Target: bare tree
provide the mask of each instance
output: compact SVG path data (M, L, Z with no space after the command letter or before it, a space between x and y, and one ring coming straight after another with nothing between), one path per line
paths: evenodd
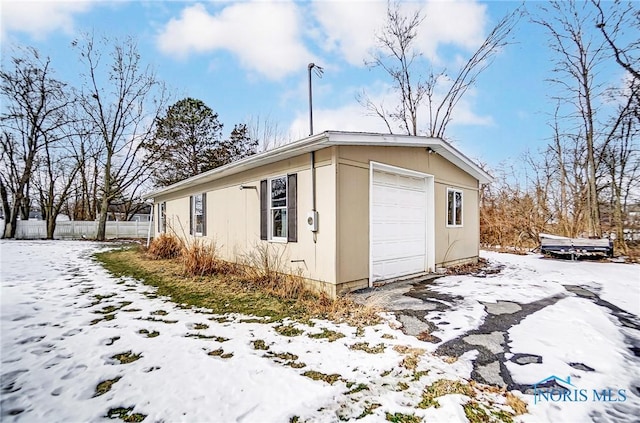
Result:
M397 96L397 106L390 111L383 103L376 103L364 92L356 98L373 115L382 119L391 134L395 125L405 134L416 135L420 132L419 117L422 106L428 106L428 119L426 132L428 136L444 138L448 124L452 121L455 108L471 87L475 85L480 74L488 68L498 52L510 42L511 34L521 15L520 8L506 15L494 26L483 42L459 70L451 75L446 69L435 69L433 65L426 63L416 48L416 41L421 24L429 22L419 9L407 15L402 11L400 2L394 1L388 3L386 23L381 33L376 35L378 48L367 65L381 69L392 79L394 92Z
M634 79L640 80L640 38L637 36L640 31L640 9L638 9L637 2L630 1L625 3L619 0L612 2L607 2L609 6L609 11L604 11L600 0L591 0L592 4L597 8L597 16L596 25L602 34L616 61L620 66L631 74ZM626 43L621 41L624 37L626 31L633 32L630 36L630 42Z
M96 220L98 213L98 204L99 188L101 181L100 163L99 159L101 155L100 146L100 142L95 135L95 131L86 119L82 119L74 122L76 126L75 131L75 138L72 144L73 150L73 154L77 163L80 164L74 183L71 196L63 207L65 211L72 220L83 220L92 221ZM76 116L82 116L82 111L74 112Z
M638 142L640 135L640 80L632 79L624 93L619 93L614 97L624 99L618 106L618 114L612 117L608 126L609 131L606 136L605 148L602 152L602 163L609 181L611 229L616 235L616 246L625 255L628 251L624 235L624 225L629 196L636 190L640 188L640 154Z
M50 58L42 58L36 49L28 48L16 53L11 59L12 69L0 71L1 94L5 105L0 120L2 135L0 142L0 196L5 214L5 227L3 237L14 238L18 214L23 219L28 219L31 202L29 191L38 156L43 149L50 149L66 136L61 129L69 122L65 112L69 103L65 84L52 77Z
M38 195L38 204L46 224L46 239L53 239L57 218L60 214L63 206L71 194L76 176L83 163L78 161L69 145L57 145L50 143L46 143L38 157L35 171L32 176L34 186Z
M279 124L268 115L264 118L259 115L249 117L245 122L248 130L248 136L253 140L258 140L258 147L257 151L261 152L276 148L292 141L290 137L286 133L279 125Z
M551 1L548 6L541 6L542 16L533 21L545 28L549 36L549 47L555 53L556 61L551 82L560 88L560 98L565 100L567 110L567 118L573 119L577 130L584 139L584 147L587 155L586 159L587 184L586 207L587 211L586 218L587 232L589 236L600 237L602 233L600 219L597 178L598 166L596 150L603 148L603 145L597 145L597 100L605 93L602 85L598 83L596 77L599 68L606 56L604 43L589 35L587 28L593 23L593 17L584 4L579 5L574 1Z
M104 240L109 206L114 199L139 183L141 179L148 178L154 158L140 153L144 143L153 135L153 124L167 101L164 85L159 81L151 68L143 64L135 41L131 38L113 41L104 38L96 42L93 37L88 35L79 41L74 42L80 53L80 59L84 69L80 100L84 112L91 125L95 128L102 154L99 158L102 182L100 196L97 239ZM108 49L108 56L104 53Z

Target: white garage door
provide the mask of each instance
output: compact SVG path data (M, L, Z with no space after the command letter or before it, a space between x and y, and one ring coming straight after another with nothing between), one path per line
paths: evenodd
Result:
M427 211L426 178L409 176L382 170L374 170L372 174L371 205L370 217L371 229L371 272L372 282L426 271L426 232Z

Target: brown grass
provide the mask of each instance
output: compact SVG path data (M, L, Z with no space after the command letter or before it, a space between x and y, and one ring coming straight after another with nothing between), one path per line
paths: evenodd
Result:
M164 233L162 233L153 239L147 251L147 256L151 259L156 260L171 259L181 256L183 249L183 245L177 237Z
M184 267L184 271L187 275L194 276L201 276L221 274L233 274L235 270L232 264L219 259L215 242L210 243L205 241L197 239L185 247L182 257L182 262Z
M506 404L511 407L514 411L516 415L520 415L528 413L527 405L524 401L514 394L510 392L506 392Z
M394 351L404 355L402 362L401 361L400 366L410 370L414 370L417 368L420 358L420 357L427 351L421 348L414 348L409 346L403 345L397 345L393 347Z
M299 276L284 274L273 269L270 262L263 268L252 269L244 265L225 262L216 255L215 244L205 244L201 242L192 244L184 255L178 258L161 260L153 260L140 249L135 248L103 252L96 255L106 268L118 276L128 276L142 280L146 283L158 287L158 295L168 295L176 302L210 309L219 314L236 313L270 317L277 320L287 317L297 319L322 318L359 325L375 324L381 320L378 314L379 309L375 302L363 305L357 304L348 297L341 297L335 300L306 288L303 279Z

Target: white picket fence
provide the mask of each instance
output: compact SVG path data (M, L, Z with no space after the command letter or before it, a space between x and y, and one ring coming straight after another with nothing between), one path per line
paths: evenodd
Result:
M98 221L57 221L54 233L54 239L93 239L97 236ZM127 221L107 221L105 231L107 239L122 238L146 238L149 230L149 222ZM42 239L46 238L46 222L33 220L25 221L17 220L16 239ZM153 236L153 223L151 229L151 236Z

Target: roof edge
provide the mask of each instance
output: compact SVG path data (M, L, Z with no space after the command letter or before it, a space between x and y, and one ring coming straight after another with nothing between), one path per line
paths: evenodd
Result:
M148 199L178 191L192 186L197 183L210 181L274 162L314 151L331 146L349 145L358 146L358 145L412 147L429 147L435 152L473 176L482 184L491 183L493 177L449 143L439 138L419 136L401 135L361 132L331 131L325 131L273 149L256 154L194 176L163 188L157 189L147 194L143 195L143 199Z

